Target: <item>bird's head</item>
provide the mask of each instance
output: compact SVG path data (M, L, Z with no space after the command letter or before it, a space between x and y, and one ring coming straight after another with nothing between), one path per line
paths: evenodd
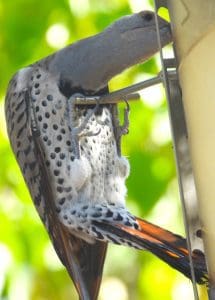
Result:
M158 51L159 47L158 42L158 38L156 28L156 16L154 12L148 11L141 11L141 12L128 16L123 17L117 21L111 26L107 29L107 32L111 30L113 35L118 36L119 42L120 40L121 47L125 47L123 52L123 56L132 61L132 64L137 63L141 61L144 61ZM171 42L172 38L171 33L170 24L161 17L157 16L159 31L160 31L161 45L163 46Z
M73 93L96 94L106 86L111 78L120 73L127 68L146 60L159 50L157 35L155 13L148 11L143 11L138 13L120 18L100 33L96 35L79 41L61 50L52 56L49 66L51 72L59 75L60 88L63 94L69 96ZM162 47L171 41L171 32L169 23L158 16L158 23Z

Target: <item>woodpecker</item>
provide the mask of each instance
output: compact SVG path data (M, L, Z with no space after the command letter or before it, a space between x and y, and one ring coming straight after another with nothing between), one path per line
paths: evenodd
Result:
M108 94L108 83L111 78L131 66L144 61L158 51L155 14L149 11L142 12L122 17L97 35L81 40L17 72L9 84L5 105L7 128L11 145L39 215L47 230L57 253L72 279L81 300L93 300L97 299L102 276L102 272L108 243L112 243L150 251L186 276L191 277L189 255L185 239L168 231L132 215L125 207L126 190L125 181L129 174L129 162L120 153L120 139L123 132L117 121L117 110L115 104L101 104L81 106L75 104L75 95L93 96ZM196 281L201 284L207 280L207 273L204 256L201 252L195 250L192 254ZM158 17L162 47L172 41L169 23Z

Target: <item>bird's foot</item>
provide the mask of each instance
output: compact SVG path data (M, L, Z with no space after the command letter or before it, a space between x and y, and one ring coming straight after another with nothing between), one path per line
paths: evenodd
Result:
M122 136L123 135L124 135L128 134L129 130L129 119L130 107L128 102L125 98L124 101L126 105L125 109L124 110L124 118L122 126L121 124L120 126L119 121L117 122L118 124L116 124L116 138L119 142ZM118 116L115 117L118 118Z
M98 132L87 131L87 124L92 116L98 111L99 105L99 101L97 100L95 107L92 109L88 109L85 117L82 122L79 126L75 126L76 116L75 109L76 111L75 105L76 107L76 98L82 96L81 94L73 94L68 100L68 108L69 120L71 131L71 142L73 146L76 158L80 158L79 141L81 137L86 136L94 136L99 134L100 130L96 131Z

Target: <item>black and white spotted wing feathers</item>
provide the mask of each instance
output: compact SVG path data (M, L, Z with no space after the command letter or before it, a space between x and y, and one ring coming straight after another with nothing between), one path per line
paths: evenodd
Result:
M59 257L73 280L81 299L96 299L99 290L105 256L106 254L107 243L98 241L93 244L90 244L83 240L71 234L65 226L59 221L56 209L55 197L53 190L52 182L48 168L45 142L46 138L41 133L38 124L41 115L38 112L38 108L34 104L35 99L39 96L38 89L39 85L38 81L33 87L33 78L32 69L24 71L21 84L17 81L18 73L13 79L10 84L11 87L7 95L6 104L6 116L10 141L13 149L18 161L31 195L39 214L47 229L56 251ZM44 98L48 101L52 100L51 93ZM53 172L58 177L59 170L54 168ZM35 78L43 80L38 72ZM65 100L63 95L58 95L60 100ZM51 112L55 115L54 107ZM44 111L43 117L46 115Z

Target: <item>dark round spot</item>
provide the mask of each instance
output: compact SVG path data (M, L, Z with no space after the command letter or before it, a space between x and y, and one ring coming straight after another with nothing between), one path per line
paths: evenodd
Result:
M62 134L65 134L66 132L64 128L62 128L61 131Z
M106 218L107 216L108 218L113 216L113 212L110 210L108 210L106 214Z
M46 129L48 128L48 124L47 123L43 123L43 128Z
M59 176L60 172L59 170L54 170L54 174L55 176Z
M51 95L47 95L47 99L48 101L52 101L53 100L53 96Z
M40 106L36 106L35 111L38 112L40 108L38 107Z
M55 153L51 153L50 156L51 159L55 159L56 158L56 154Z
M71 145L71 141L67 140L69 141L66 141L67 146L70 146Z
M44 136L43 139L46 143L48 140L48 136Z
M47 105L47 101L45 100L42 101L42 106L46 107Z
M55 147L55 152L58 153L62 150L61 149L60 147Z
M39 83L37 83L33 86L36 88L40 87L39 86Z
M42 121L42 116L40 114L38 117L38 121Z
M115 216L117 217L112 218L116 221L122 221L123 219L123 218L119 213Z
M60 167L62 166L62 162L61 161L57 161L57 166Z
M63 192L63 188L61 186L57 186L57 190L60 194L61 193Z
M49 112L46 112L45 115L46 118L49 118L50 116Z
M58 135L57 138L58 141L61 141L62 140L62 136L60 135Z
M36 77L38 80L41 76L41 74L38 74Z
M49 141L48 139L47 144L49 146L52 144L50 139Z
M64 159L65 158L65 154L64 153L60 153L60 159Z
M71 161L74 161L75 157L73 156L70 157Z
M64 204L64 203L66 199L65 197L64 197L60 199L59 202L60 205Z
M54 109L52 109L52 114L56 115L56 110Z
M58 181L59 184L63 184L64 180L63 178L59 178Z
M134 223L134 228L136 229L140 228L139 227L137 223Z
M39 95L40 94L40 90L39 89L35 91L35 95Z
M67 217L69 216L65 215L62 217L66 220L69 218Z
M57 130L58 129L58 125L56 124L54 124L53 127L54 130Z

